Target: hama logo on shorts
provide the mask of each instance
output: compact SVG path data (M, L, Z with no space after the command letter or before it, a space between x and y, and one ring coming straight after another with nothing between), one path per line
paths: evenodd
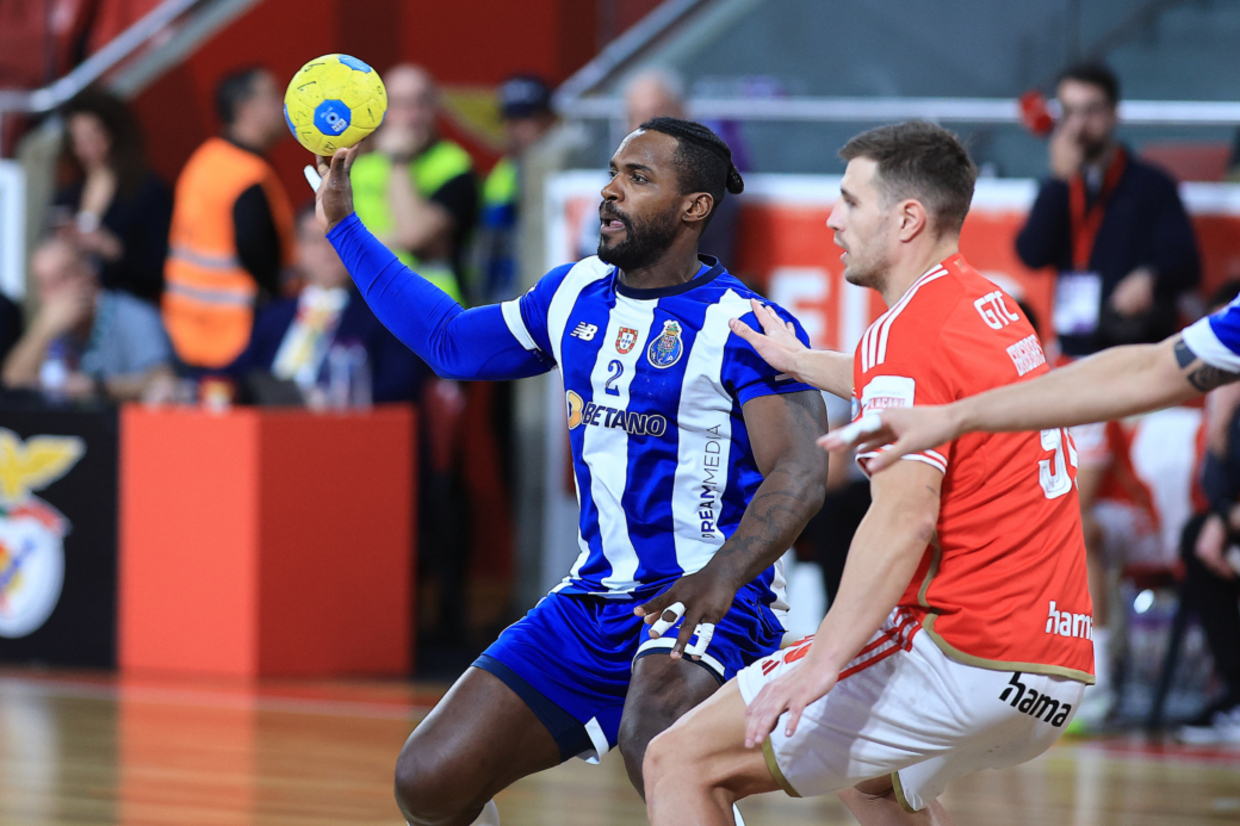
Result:
M631 328L621 327L615 344L615 348L619 354L627 354L632 351L635 346L638 335L638 331Z
M681 328L678 322L674 320L663 321L663 329L661 334L650 343L646 353L649 363L653 366L659 368L669 368L679 361L684 351L684 346L681 337Z
M1010 701L1010 705L1020 711L1057 727L1062 727L1070 715L1072 708L1071 704L1063 704L1047 695L1026 687L1020 680L1022 672L1014 672L1007 686L999 696L1000 701L1007 701L1015 688L1015 694Z

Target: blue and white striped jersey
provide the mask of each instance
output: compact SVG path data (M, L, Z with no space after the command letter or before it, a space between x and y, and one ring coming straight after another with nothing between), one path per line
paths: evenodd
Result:
M708 257L694 280L672 288L641 290L626 287L615 275L615 268L594 257L553 270L525 295L502 305L503 319L522 347L561 369L580 514L579 533L580 556L557 591L614 595L660 589L681 576L700 570L736 528L761 479L740 407L762 395L812 390L807 384L776 378L776 372L727 326L737 317L758 328L749 300L758 296ZM782 573L771 568L762 577L782 603ZM797 336L808 341L798 324Z
M1240 372L1240 297L1225 307L1199 320L1182 331L1182 339L1192 352L1205 363L1224 371L1233 373Z
M780 378L742 338L732 334L727 321L737 317L758 328L749 300L758 296L708 257L693 281L667 289L635 290L620 284L614 268L593 257L554 269L520 299L464 310L453 299L410 270L351 214L327 234L370 306L384 324L444 378L508 380L561 369L580 512L579 533L580 556L557 591L643 597L701 569L737 527L761 480L741 409L747 401L764 395L815 390L808 385ZM770 591L771 609L784 608L782 572L777 564L759 578ZM806 343L808 337L788 312L774 307Z

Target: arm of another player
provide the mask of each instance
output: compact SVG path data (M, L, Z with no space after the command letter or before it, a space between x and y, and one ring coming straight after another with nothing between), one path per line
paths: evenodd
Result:
M824 455L813 447L815 439L828 427L824 403L816 390L757 396L744 404L742 410L755 459L764 477L735 531L701 571L684 577L656 598L635 609L637 615L646 617L646 624L652 624L676 601L686 606L679 637L672 651L672 658L678 658L699 623L717 623L730 608L737 591L777 561L791 545L812 515L820 509L825 493L827 465L813 454Z
M875 473L892 465L900 456L946 443L967 432L1033 431L1098 421L1106 421L1177 404L1240 378L1240 374L1206 363L1190 349L1180 334L1156 344L1115 347L1029 381L998 388L948 405L886 410L866 417L821 439L822 445L833 451L855 446L867 451L895 442L871 461L870 470Z
M444 378L502 380L534 375L548 371L553 365L540 351L524 346L509 327L498 304L464 311L451 297L404 265L366 229L354 213L349 171L358 151L357 147L339 151L331 158L316 159L322 181L316 190L316 212L333 245L369 306L382 323Z
M851 399L853 380L853 357L845 353L811 349L797 339L792 325L782 319L769 307L751 298L752 309L764 330L759 333L737 318L730 322L731 330L751 345L770 366L788 375L845 399Z
M767 684L747 709L746 747L758 746L774 728L783 712L789 712L786 731L789 736L794 733L804 708L833 689L841 672L876 632L900 600L928 546L934 540L940 505L942 471L922 462L906 460L883 476L874 478L871 485L872 503L853 538L837 595L818 630L803 665Z

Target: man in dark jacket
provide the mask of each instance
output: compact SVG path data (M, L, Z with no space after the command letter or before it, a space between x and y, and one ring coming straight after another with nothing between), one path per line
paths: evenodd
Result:
M1159 341L1177 330L1176 298L1198 285L1200 269L1196 239L1173 180L1165 172L1136 158L1115 138L1119 84L1113 73L1101 64L1082 64L1070 68L1061 75L1057 93L1063 112L1049 145L1050 177L1042 184L1031 213L1015 244L1019 257L1031 268L1053 266L1058 270L1053 324L1063 353L1076 358L1116 344Z

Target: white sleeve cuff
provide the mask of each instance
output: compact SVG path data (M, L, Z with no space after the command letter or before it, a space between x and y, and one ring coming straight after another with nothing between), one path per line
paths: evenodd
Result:
M520 344L528 351L538 351L539 349L530 334L523 320L520 307L520 297L501 303L502 314L507 327Z
M1206 316L1183 330L1181 334L1184 342L1193 354L1207 364L1218 369L1233 373L1240 372L1240 356L1227 347L1217 336L1210 323L1211 316Z
M945 474L947 470L947 460L941 453L931 450L918 453L911 453L900 457L902 461L918 461L930 465ZM857 466L868 478L870 474L868 467L869 460L874 458L887 447L882 449L859 454L855 458Z

